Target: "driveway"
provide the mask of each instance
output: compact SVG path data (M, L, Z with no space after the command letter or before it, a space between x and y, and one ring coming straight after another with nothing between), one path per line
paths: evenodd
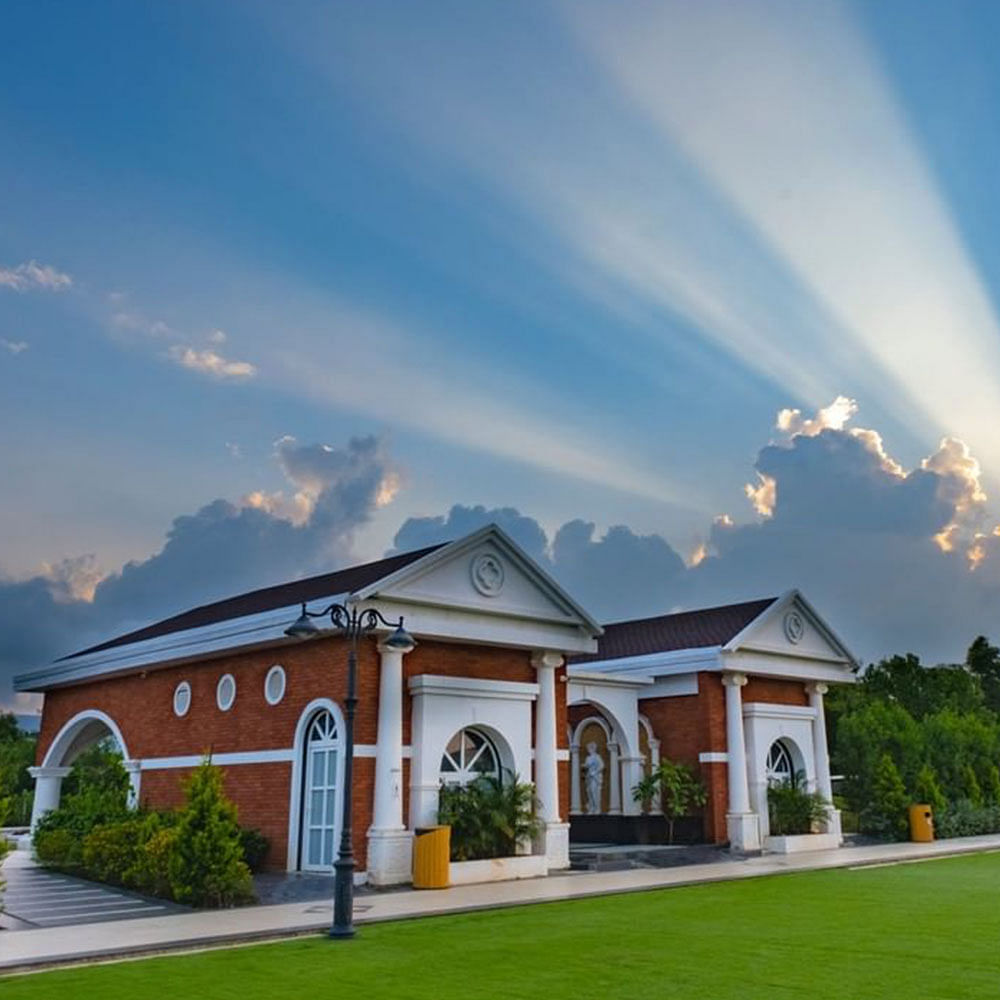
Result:
M37 866L26 851L14 851L2 868L2 877L7 884L2 896L4 912L0 918L0 926L10 930L22 930L158 916L189 911L175 904L136 895L126 891L47 871Z

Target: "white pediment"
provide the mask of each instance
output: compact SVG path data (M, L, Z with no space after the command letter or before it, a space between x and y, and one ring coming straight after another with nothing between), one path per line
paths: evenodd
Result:
M852 666L856 661L850 651L798 591L790 591L781 597L726 645L726 651L750 651L792 657L803 660L815 660Z
M600 626L496 525L490 526L449 544L353 595L359 600L378 599L432 607L468 611L491 616L526 619L580 628L594 635L601 633Z

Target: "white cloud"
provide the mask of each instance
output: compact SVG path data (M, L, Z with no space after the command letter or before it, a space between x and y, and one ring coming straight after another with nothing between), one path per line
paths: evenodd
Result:
M73 286L73 280L70 275L59 271L51 265L41 265L34 259L11 268L0 268L0 288L5 287L18 292L26 292L32 290L39 290L57 292L63 291Z
M175 345L165 355L172 361L185 368L219 379L245 379L254 377L257 373L256 367L251 362L230 360L209 349L198 350L189 346Z
M227 339L227 335L222 329L213 329L208 336L209 342L218 345L225 343Z
M12 341L4 338L0 338L0 346L9 352L11 355L16 356L29 349L29 343L23 340L17 341Z

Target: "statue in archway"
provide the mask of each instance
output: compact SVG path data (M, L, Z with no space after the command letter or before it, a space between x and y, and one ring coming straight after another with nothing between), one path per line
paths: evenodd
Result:
M605 769L605 763L597 751L597 744L590 741L587 745L587 755L583 762L582 766L586 795L586 812L592 815L601 813L601 805L603 781L603 773Z

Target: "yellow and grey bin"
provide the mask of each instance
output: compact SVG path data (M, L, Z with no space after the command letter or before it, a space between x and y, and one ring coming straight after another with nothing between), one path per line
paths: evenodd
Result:
M932 809L929 804L914 804L909 807L910 839L914 842L932 842L934 838L934 831Z
M413 885L415 889L430 889L445 888L449 886L450 834L450 826L443 825L416 829L413 856Z

